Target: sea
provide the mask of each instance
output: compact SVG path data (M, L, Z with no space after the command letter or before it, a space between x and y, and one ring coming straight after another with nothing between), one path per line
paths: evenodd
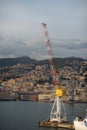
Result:
M39 127L38 123L39 121L48 119L52 108L53 103L45 102L40 102L24 101L0 101L0 130L65 130L67 129L59 128L51 128L43 127ZM69 122L73 122L73 120L74 120L76 116L80 116L84 117L86 113L87 105L86 103L75 103L71 104L65 103L66 110L67 114L67 119Z

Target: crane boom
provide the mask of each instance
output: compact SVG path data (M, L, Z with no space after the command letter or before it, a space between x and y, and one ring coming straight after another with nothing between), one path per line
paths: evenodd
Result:
M50 64L50 69L53 70L55 69L53 59L53 53L51 48L51 44L48 36L47 28L45 23L42 23L44 29L45 41L47 47L48 53Z
M47 48L49 58L49 62L52 76L52 78L54 85L58 85L59 87L59 73L60 72L56 71L53 58L53 56L54 58L52 49L51 45L48 34L47 27L45 23L42 23L43 29L44 29L45 41Z

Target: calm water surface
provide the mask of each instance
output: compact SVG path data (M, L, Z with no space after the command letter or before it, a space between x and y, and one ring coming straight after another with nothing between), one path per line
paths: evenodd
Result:
M11 101L5 102L6 101L2 102L1 100L0 105L0 130L66 130L64 129L54 128L50 128L38 127L38 123L41 119L42 120L49 118L50 112L52 107L52 103L33 102L26 101L22 102L23 101L19 102L21 101L15 102L13 101L12 103ZM87 107L87 104L65 104L67 113L67 117L70 122L72 122L75 117L76 116L80 116L84 117L85 115L85 111Z

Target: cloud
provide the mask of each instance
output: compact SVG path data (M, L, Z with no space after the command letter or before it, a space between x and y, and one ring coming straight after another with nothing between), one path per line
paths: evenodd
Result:
M69 1L69 0L65 1L65 0L60 1L56 0L55 1L45 0L44 1L38 0L38 2L30 0L14 0L16 1L8 0L2 0L4 1L0 1L0 57L15 57L27 55L27 56L38 59L43 59L48 57L46 47L44 43L43 44L44 40L42 39L43 33L41 25L42 22L47 22L48 28L49 33L51 38L55 40L52 41L52 48L54 52L54 56L61 57L72 55L80 57L85 57L87 54L86 55L87 47L87 29L86 25L87 21L86 16L86 8L87 4L85 4L85 0L79 0L79 2L74 0ZM60 37L63 40L59 40Z
M44 56L44 47L41 41L35 40L28 40L26 41L22 39L16 40L18 39L7 39L0 36L0 57L15 57L24 56L28 56L32 58L39 59L43 58Z
M43 59L47 59L49 57L48 54L46 46L44 40L43 42L40 40L35 39L33 40L14 39L10 39L4 38L1 36L0 37L0 57L15 57L24 56L28 56L32 58L40 60ZM51 42L53 52L55 57L63 57L74 56L81 57L85 58L86 57L87 43L87 42L77 40L73 39L74 40L70 39L72 40L68 39L68 40L63 39L65 40L60 40L56 39L58 40L53 40L53 42Z
M63 48L72 50L85 49L87 48L87 41L85 41L74 39L63 39L61 40L57 40L55 41L54 39L53 44L54 48L59 47L59 48Z
M76 50L83 49L87 48L87 41L86 43L82 42L83 43L67 43L69 44L65 43L67 44L61 44L63 45L59 47L72 50Z
M73 56L82 58L86 58L87 60L87 55L86 57L87 53L87 41L83 41L75 39L63 39L61 40L60 38L59 40L55 40L51 41L51 43L53 51L55 57L66 57Z

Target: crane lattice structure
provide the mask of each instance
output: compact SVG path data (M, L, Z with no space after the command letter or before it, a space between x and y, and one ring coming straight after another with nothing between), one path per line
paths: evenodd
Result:
M55 67L53 59L53 53L51 45L49 38L47 29L47 25L44 23L42 23L42 24L44 31L45 41L48 53L49 59L50 68L52 76L53 83L56 88L56 92L54 101L52 109L50 115L50 121L58 121L59 122L66 121L66 113L65 108L62 97L64 96L65 92L60 85L60 81L58 80L60 80L59 76L59 72L55 69Z

